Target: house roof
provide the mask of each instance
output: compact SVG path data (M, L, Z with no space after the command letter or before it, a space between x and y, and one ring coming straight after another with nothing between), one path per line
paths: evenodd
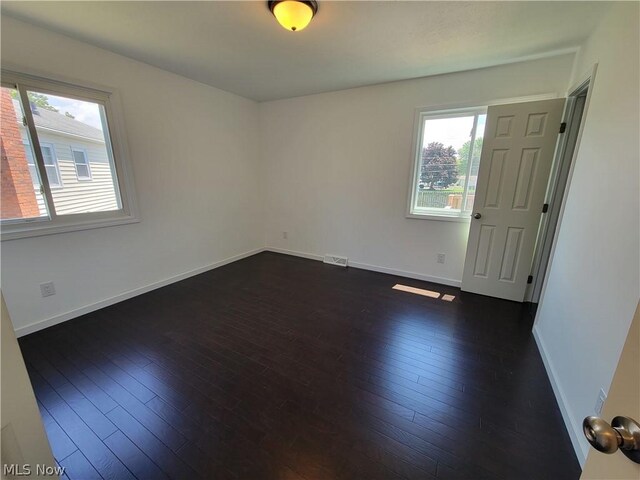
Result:
M83 137L87 139L104 142L104 136L101 130L60 113L35 106L31 106L34 120L36 127L44 128L60 132L60 133ZM21 110L18 100L14 99L13 101L16 112L20 112Z

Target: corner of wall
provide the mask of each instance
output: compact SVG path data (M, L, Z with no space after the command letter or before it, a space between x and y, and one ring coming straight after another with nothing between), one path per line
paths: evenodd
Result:
M533 326L533 335L539 352L549 379L564 422L573 447L581 467L585 464L588 453L588 447L585 442L582 433L575 428L575 424L571 420L575 418L570 405L564 393L553 365L545 347L544 341L540 335L537 325Z
M577 80L582 73L578 71L578 70L583 53L584 48L583 45L579 45L574 54L569 84L567 85L567 89L570 89L577 81Z

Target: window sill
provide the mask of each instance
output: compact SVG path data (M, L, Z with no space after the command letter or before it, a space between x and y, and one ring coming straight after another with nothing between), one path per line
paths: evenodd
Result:
M136 223L141 222L138 217L126 215L120 215L122 216L110 217L99 220L70 221L57 223L55 224L48 220L25 222L10 224L5 224L0 227L0 238L2 242L10 240L56 234L114 226Z
M458 215L450 215L430 213L421 214L415 213L407 213L405 218L411 219L430 220L451 222L466 223L470 223L471 218L469 213L465 213Z

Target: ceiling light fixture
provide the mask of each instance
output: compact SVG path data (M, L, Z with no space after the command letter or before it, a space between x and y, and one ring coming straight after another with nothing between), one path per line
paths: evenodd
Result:
M291 31L299 31L305 28L310 22L313 17L316 13L318 8L317 2L313 0L309 1L297 0L268 0L268 7L282 27Z

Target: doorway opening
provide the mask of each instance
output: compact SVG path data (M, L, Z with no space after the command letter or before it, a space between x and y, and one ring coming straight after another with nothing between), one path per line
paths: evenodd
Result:
M545 278L551 261L555 240L565 203L576 154L582 131L588 103L590 90L595 74L595 68L588 77L572 88L567 98L563 122L566 126L566 134L561 139L556 152L556 156L552 169L545 203L548 207L547 215L542 214L531 271L532 280L524 300L530 302L536 307L541 297Z
M461 287L464 291L523 303L528 286L532 262L551 171L557 149L560 129L566 102L566 98L554 98L546 100L488 106L482 148Z
M491 106L487 113L487 128L485 132L462 282L462 290L514 301L530 303L534 311L542 295L545 276L552 258L556 235L562 214L595 74L595 68L586 78L570 90L567 98Z

